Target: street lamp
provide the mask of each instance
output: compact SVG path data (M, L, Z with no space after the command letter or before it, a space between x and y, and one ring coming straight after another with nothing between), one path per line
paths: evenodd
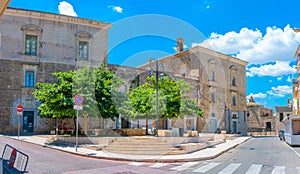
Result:
M158 60L156 60L155 76L155 81L156 87L155 85L156 93L156 135L158 138L158 119L159 121L158 117L159 113L158 106L158 86L159 76L158 72L159 74L158 69ZM153 69L151 65L152 59L153 58L149 58L148 60L149 62L150 66L151 67L147 68L147 75L149 76L153 75L152 74ZM164 73L160 74L163 76L164 76Z

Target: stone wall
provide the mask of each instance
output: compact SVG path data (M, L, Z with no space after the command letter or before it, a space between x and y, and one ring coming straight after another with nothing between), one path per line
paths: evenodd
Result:
M163 67L165 72L176 78L180 77L192 81L190 83L193 89L190 98L196 100L204 111L204 118L198 119L197 130L204 132L215 132L217 128L222 129L226 129L225 122L225 105L227 110L239 112L243 113L246 112L246 79L245 66L247 63L232 57L200 47L196 47L189 50L185 51L160 59L159 64ZM239 122L243 128L241 130L247 129L247 122ZM236 105L233 105L232 98L234 95L236 99ZM212 121L217 120L217 125L212 127ZM232 78L235 77L235 85L232 84ZM212 101L211 93L214 93L214 101ZM144 65L139 68L146 68L150 65ZM214 77L212 78L212 73Z
M268 108L263 107L265 106L259 105L255 105L251 106L247 106L247 115L248 131L251 132L256 132L264 130L266 130L266 123L269 122L271 123L271 130L274 131L275 131L276 127L276 117L274 117L272 109Z

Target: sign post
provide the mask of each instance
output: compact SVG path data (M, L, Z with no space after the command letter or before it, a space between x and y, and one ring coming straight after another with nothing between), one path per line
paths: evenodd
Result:
M19 116L18 130L18 138L19 140L20 131L21 117L23 110L23 106L21 105L19 105L16 107L17 113Z
M75 95L74 100L74 105L75 103L74 108L76 111L76 137L75 150L77 153L78 141L78 110L82 110L83 97L79 95Z

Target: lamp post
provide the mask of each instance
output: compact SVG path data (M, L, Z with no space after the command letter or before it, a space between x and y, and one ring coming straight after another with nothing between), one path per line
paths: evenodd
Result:
M156 60L156 77L155 75L156 79L155 77L156 81L156 137L158 137L158 113L159 115L158 111L159 113L158 108L158 60Z
M158 64L158 60L156 60L155 67L155 83L156 99L156 103L155 101L156 107L156 135L158 138L158 124L159 116L158 101L158 87L159 77ZM153 71L153 68L151 66L152 58L150 58L148 59L150 66L147 70L148 77L149 76L151 76Z

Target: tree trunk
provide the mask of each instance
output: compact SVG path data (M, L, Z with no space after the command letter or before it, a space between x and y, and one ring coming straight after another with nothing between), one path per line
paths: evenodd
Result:
M88 115L86 112L84 115L84 133L87 137L88 133Z
M148 118L146 116L146 135L148 135Z

